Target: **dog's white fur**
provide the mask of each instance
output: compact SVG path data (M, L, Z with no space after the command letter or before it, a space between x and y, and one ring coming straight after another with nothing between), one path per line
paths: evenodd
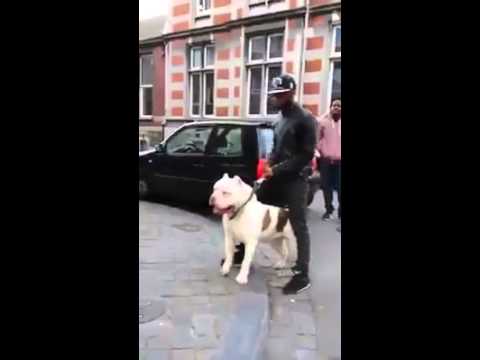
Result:
M252 187L245 183L237 176L230 178L226 173L222 178L216 182L210 200L210 204L213 208L214 213L222 215L222 219L225 239L225 261L221 269L221 273L226 276L232 267L235 245L240 242L245 244L245 255L236 281L240 284L247 284L250 268L258 242L269 242L273 249L280 254L281 260L275 264L275 268L282 268L295 261L297 256L296 239L289 220L285 225L282 232L277 232L277 222L281 208L260 203L255 194L233 219L229 219L248 199L252 192ZM263 231L264 218L267 211L269 211L270 223Z

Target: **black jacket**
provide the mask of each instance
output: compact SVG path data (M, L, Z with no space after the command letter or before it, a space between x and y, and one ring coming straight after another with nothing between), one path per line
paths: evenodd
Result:
M316 120L312 115L295 103L292 103L288 109L282 111L282 118L274 125L274 146L269 161L273 171L274 178L293 178L305 175L306 171L310 166L313 158L316 144Z

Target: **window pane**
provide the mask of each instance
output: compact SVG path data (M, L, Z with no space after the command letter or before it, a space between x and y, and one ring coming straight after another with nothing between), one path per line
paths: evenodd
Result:
M241 128L235 127L222 127L217 129L217 134L212 142L212 154L215 155L232 157L233 156L242 156L243 152L242 141L242 132Z
M142 88L142 98L143 113L142 115L146 116L150 116L152 115L153 105L153 98L152 94L153 92L153 88L149 87L150 88Z
M251 53L250 60L261 60L265 59L265 51L266 46L265 42L266 38L264 37L259 37L251 39Z
M341 98L341 61L336 61L338 62L334 62L334 66L332 84L332 99Z
M214 47L212 46L207 46L205 49L205 66L213 66L214 64Z
M272 58L277 58L282 57L283 53L283 36L270 36L270 46L269 57Z
M192 51L191 62L191 68L199 68L201 67L202 49L203 48L194 48L190 51Z
M273 143L274 133L272 129L270 128L259 128L258 131L259 154L260 158L264 159L268 158L268 157L271 152L273 148Z
M199 127L197 128L189 128L182 131L173 136L167 143L166 150L168 154L204 154L207 142L213 127Z
M200 115L200 95L201 89L200 74L193 74L192 76L191 74L192 90L192 115Z
M277 66L272 66L268 67L268 80L267 78L268 83L267 84L269 90L272 86L272 82L273 78L278 77L281 75L281 66L279 65L275 65ZM267 105L267 113L270 114L274 114L278 113L278 110L275 110L268 100Z
M249 97L250 95L249 102L249 114L260 114L261 95L262 83L262 67L250 68L250 90Z
M213 115L214 111L214 74L213 72L207 72L209 73L205 73L205 115Z
M141 59L142 73L141 84L144 85L151 85L153 82L153 56L149 55L150 56L143 56Z
M341 27L336 27L338 28L335 28L336 33L335 38L335 52L341 52Z
M211 1L209 0L199 0L199 4L201 9L203 10L207 10L210 9L211 5Z

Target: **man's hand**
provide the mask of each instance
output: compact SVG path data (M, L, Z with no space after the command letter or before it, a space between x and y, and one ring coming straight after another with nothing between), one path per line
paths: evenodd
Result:
M273 171L271 167L268 163L265 163L264 168L263 177L266 179L268 179L272 177L273 175Z

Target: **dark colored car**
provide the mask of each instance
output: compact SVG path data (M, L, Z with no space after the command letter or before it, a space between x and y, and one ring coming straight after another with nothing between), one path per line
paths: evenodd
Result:
M273 129L271 123L267 122L237 121L206 121L189 123L180 128L153 150L141 152L139 156L139 194L141 199L154 194L162 197L193 203L207 203L214 184L225 172L231 176L238 175L247 183L252 185L254 181L262 176L263 165L273 146ZM309 205L318 188L316 180L312 176L309 194Z

